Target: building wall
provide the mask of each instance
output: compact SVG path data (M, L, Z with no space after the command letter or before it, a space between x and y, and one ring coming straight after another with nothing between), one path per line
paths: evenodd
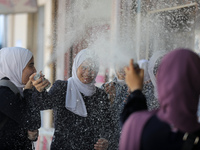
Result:
M108 30L110 29L111 9L111 1L101 0L103 1L92 1L88 3L84 1L72 0L64 0L59 2L58 7L57 30L56 34L57 36L57 41L55 51L56 49L56 65L57 63L56 72L56 79L62 79L67 80L71 75L71 71L73 60L76 55L80 50L88 47L88 41L91 44L94 37L97 37L98 32L103 32L104 29Z
M52 84L54 80L50 80L53 73L53 71L50 64L52 63L51 60L51 54L53 50L53 44L52 39L53 31L52 26L53 28L52 13L52 5L53 1L51 0L46 1L42 0L41 1L39 0L38 2L39 12L40 12L38 15L38 29L37 44L38 50L37 54L39 65L38 63L38 68L41 68L38 71L42 70L42 72L45 76L45 78L49 79ZM44 110L46 111L42 111L42 127L47 128L52 128L53 126L53 121L52 110Z
M22 47L27 48L27 31L28 27L27 29L28 19L28 14L22 13L24 14L14 14L8 15L8 38L7 42L8 40L7 46L18 46Z

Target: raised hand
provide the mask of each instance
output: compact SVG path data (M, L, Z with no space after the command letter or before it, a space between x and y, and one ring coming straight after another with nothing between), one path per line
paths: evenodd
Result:
M94 149L97 150L107 150L109 142L108 144L108 140L104 139L105 138L101 138L99 139L98 140L94 146Z
M128 86L131 92L135 90L142 90L143 86L144 72L144 70L139 68L134 68L134 63L133 59L131 59L129 64L130 65L124 68L126 69L124 69L126 74L125 79L126 83Z
M35 80L34 81L34 76L37 74L36 73L32 74L29 78L32 82L33 86L40 92L42 92L43 91L45 87L47 87L50 83L46 78L44 81L44 75L41 74L41 77L39 79Z

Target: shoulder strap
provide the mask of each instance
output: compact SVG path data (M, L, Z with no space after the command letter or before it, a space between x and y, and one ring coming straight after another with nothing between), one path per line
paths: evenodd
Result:
M0 80L0 86L4 86L8 87L16 94L20 93L18 88L9 80Z

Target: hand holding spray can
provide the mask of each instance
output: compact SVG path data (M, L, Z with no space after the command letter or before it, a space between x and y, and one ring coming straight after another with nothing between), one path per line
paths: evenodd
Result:
M34 80L38 80L41 76L44 76L42 74L38 73L34 76ZM50 83L45 87L46 91L51 85L51 83ZM42 81L46 80L46 77L45 79L44 77Z
M138 64L139 63L133 63L134 68L137 70L140 68Z

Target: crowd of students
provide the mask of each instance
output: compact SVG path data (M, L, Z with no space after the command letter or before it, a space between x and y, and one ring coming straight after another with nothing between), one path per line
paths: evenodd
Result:
M200 90L200 58L196 53L188 49L176 49L167 53L159 52L154 55L149 60L142 60L138 61L139 67L134 66L134 60L130 60L129 66L120 65L116 65L115 70L115 78L110 82L103 84L101 88L95 87L95 79L98 73L99 67L99 63L97 57L94 53L90 53L91 49L82 49L76 56L73 63L72 72L72 76L66 81L56 80L48 92L44 89L51 83L41 75L39 79L35 80L36 70L34 66L34 58L31 52L25 48L15 47L7 47L0 50L0 129L0 149L25 150L32 149L32 143L37 140L38 130L41 124L40 115L40 110L53 109L54 113L54 124L55 130L51 146L52 150L64 149L75 150L91 149L102 150L108 149L113 150L194 150L200 149L199 139L200 133L200 125L198 121L197 113Z

